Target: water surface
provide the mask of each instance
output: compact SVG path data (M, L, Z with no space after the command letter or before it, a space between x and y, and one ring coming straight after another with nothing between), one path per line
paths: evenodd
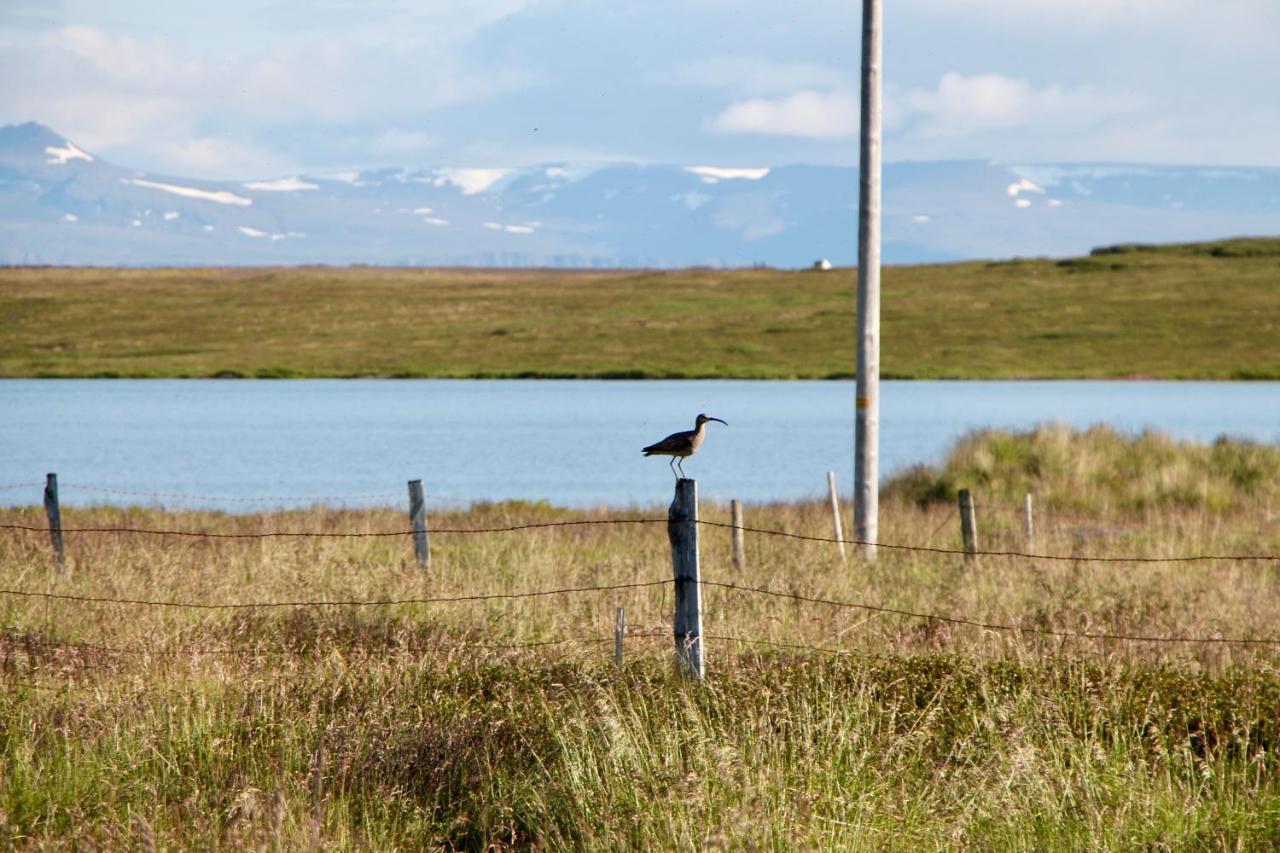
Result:
M64 504L146 503L242 510L304 505L317 498L336 505L400 504L407 479L421 478L435 500L543 499L566 506L655 504L669 500L671 477L664 458L643 458L638 450L676 430L689 429L698 411L725 419L729 427L711 423L704 448L684 465L706 499L759 501L809 497L825 493L825 471L834 470L843 491L853 478L853 382L670 381L382 380L230 381L222 380L2 380L0 389L0 485L40 481L48 470L59 473ZM1103 421L1131 430L1155 427L1175 436L1211 440L1222 433L1280 442L1280 383L1055 381L971 382L912 381L882 384L882 474L940 457L958 435L980 426L1026 427L1050 420L1081 426ZM38 503L40 488L0 488L1 504ZM207 496L192 501L92 491L85 487Z

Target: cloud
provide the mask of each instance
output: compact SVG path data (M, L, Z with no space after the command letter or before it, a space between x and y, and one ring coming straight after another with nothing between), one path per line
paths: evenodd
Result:
M856 81L852 73L810 62L785 62L753 57L721 57L684 63L667 72L654 76L657 82L679 86L693 86L723 89L740 96L777 96L801 90L831 90L854 85Z
M391 128L379 135L372 143L371 148L378 153L392 156L409 155L415 155L431 149L437 145L437 141L429 134L419 131L408 131L395 128Z
M958 137L990 131L1032 126L1040 132L1061 128L1078 132L1107 119L1131 114L1148 106L1146 99L1136 95L1116 92L1101 92L1092 87L1066 88L1054 85L1036 88L1026 81L997 74L964 75L949 71L942 76L935 88L910 90L894 99L895 125L906 127L910 134L933 137Z
M849 95L838 93L826 93L804 90L776 99L754 98L735 102L710 121L710 127L718 132L792 136L819 139L837 139L856 135L859 123L859 105L857 99Z
M402 154L425 150L432 142L425 134L398 130L394 122L529 86L531 76L511 68L474 69L454 50L366 50L337 35L275 43L256 52L223 52L180 46L163 37L143 39L117 35L98 27L75 25L44 31L36 39L11 41L0 53L0 115L45 122L90 150L125 148L124 161L206 177L243 177L273 166L289 171L296 166L286 158L269 156L262 139L290 126L320 127L351 123L371 128L365 145L374 152Z

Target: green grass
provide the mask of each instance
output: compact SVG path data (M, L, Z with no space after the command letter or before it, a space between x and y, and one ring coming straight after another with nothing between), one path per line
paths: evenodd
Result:
M638 272L514 271L303 267L266 269L0 269L0 376L17 377L664 377L821 378L851 376L854 368L854 271L846 269L825 273L766 270ZM1275 300L1280 281L1280 240L1259 239L1176 246L1117 246L1069 260L1031 259L885 268L882 305L882 374L888 378L1155 378L1280 379L1280 322Z
M1280 617L1280 565L1262 560L1170 564L1037 561L882 549L877 561L843 563L831 544L748 534L745 569L733 568L728 530L701 528L703 579L1028 628L1012 632L704 587L708 680L694 685L673 674L669 586L531 598L207 611L0 594L0 847L155 849L621 849L1273 849L1280 844L1280 648L1158 638L1276 638ZM1022 517L1002 504L1030 486L1040 495L1036 551L1099 556L1280 553L1273 471L1278 447L1225 442L1207 446L1111 432L1046 429L1018 434L987 432L967 437L942 466L889 483L882 502L881 541L953 549L960 541L949 488L976 490L982 545L994 550L1022 547ZM46 536L7 531L0 535L0 588L80 596L216 603L313 599L401 599L641 582L670 577L670 549L662 523L584 526L472 536L435 534L431 573L417 570L407 538L211 540L68 532L69 573L52 575ZM64 510L64 525L163 528L241 533L292 530L367 532L404 530L404 509L287 511L249 515L102 507ZM571 513L540 503L494 503L432 515L433 528L491 527L546 520L661 517L662 508ZM747 525L829 536L829 508L817 502L746 507ZM1188 502L1168 477L1208 477L1214 453L1233 471L1261 466L1265 478L1209 478L1212 501ZM614 607L623 605L631 628L622 669L611 662ZM40 525L41 507L0 509L0 523ZM1090 640L1035 632L1143 635L1153 641ZM704 504L701 518L726 522L728 507ZM920 497L917 486L932 476L939 498ZM1127 484L1107 471L1134 460ZM1054 498L1079 488L1088 503Z

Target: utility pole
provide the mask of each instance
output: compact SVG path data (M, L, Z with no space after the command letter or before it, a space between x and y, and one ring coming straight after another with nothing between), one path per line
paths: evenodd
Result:
M859 233L857 295L857 333L854 526L855 539L865 542L862 552L867 559L875 559L878 531L879 367L880 283L881 162L882 0L863 0L861 82Z

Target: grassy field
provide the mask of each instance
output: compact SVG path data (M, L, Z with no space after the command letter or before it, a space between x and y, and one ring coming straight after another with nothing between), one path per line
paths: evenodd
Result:
M336 268L123 270L118 269L0 269L0 377L322 377L673 377L822 378L852 376L854 362L854 272L846 269L825 273L766 270L597 272ZM1160 248L1118 247L1086 258L892 267L884 270L882 372L886 378L1280 378L1280 239L1236 241Z
M46 536L6 530L0 537L0 679L0 845L19 847L363 849L522 847L600 849L1272 849L1280 843L1280 646L1211 641L1276 637L1280 616L1280 564L1265 560L1178 563L1038 561L883 549L876 563L842 563L832 544L747 534L747 568L732 568L727 529L702 527L703 580L1026 628L1010 631L709 586L703 592L709 678L693 685L671 672L671 586L453 602L206 609L29 597L14 592L207 604L313 600L396 600L664 581L672 571L663 523L581 526L433 537L433 571L416 570L407 538L214 540L107 533L68 534L70 572L52 576ZM1048 428L1028 433L971 435L939 468L913 471L884 491L882 542L957 548L954 488L977 490L983 547L1023 549L1022 522L1012 499L1030 489L1040 496L1037 552L1097 556L1280 553L1280 447L1225 442L1212 446ZM306 510L250 515L103 508L65 510L63 524L252 533L288 530L371 532L404 530L402 510ZM542 521L661 517L664 509L570 513L540 504L490 504L431 516L434 530ZM817 503L748 506L747 525L829 536L829 511ZM611 662L614 607L626 606L631 631L622 668ZM0 523L43 525L41 509L0 510ZM1081 632L1165 638L1146 642L1079 638ZM703 519L728 521L726 507L703 505Z

